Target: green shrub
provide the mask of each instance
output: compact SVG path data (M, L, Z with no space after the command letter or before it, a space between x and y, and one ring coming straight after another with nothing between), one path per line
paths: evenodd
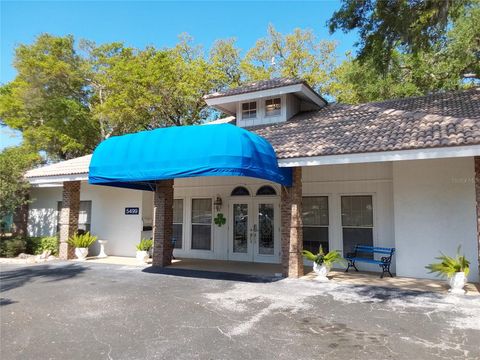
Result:
M441 261L440 262L431 264L425 267L432 273L436 273L437 276L452 278L457 272L464 272L466 277L468 276L470 263L465 257L465 255L460 255L461 248L460 245L457 249L456 257L452 257L441 253L441 256L435 258Z
M314 254L307 250L303 250L302 253L303 257L320 265L324 264L329 267L332 267L336 263L340 264L345 265L346 261L341 255L340 250L334 250L329 252L325 254L325 253L321 245L317 254Z
M144 238L146 239L142 239L139 244L136 245L136 249L139 251L149 251L153 245L153 240Z
M57 255L59 248L59 242L57 236L49 236L45 237L30 237L26 239L26 252L29 254L37 255L42 253L47 250L50 250L52 255Z
M3 257L15 257L21 253L26 251L26 243L25 239L19 238L6 238L0 240L0 256Z
M69 239L68 241L69 245L70 245L76 248L87 248L93 244L97 239L97 237L92 235L88 232L87 232L83 234L76 234Z

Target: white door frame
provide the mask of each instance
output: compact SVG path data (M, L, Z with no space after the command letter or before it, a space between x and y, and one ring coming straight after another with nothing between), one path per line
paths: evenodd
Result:
M267 263L280 263L280 198L270 196L260 197L238 197L232 197L229 199L228 242L228 260ZM260 204L272 204L274 212L274 222L273 226L274 238L274 247L272 255L259 254L259 216L258 209ZM247 253L233 253L233 246L234 213L233 215L234 204L246 204L248 207L247 234L248 238L247 243Z

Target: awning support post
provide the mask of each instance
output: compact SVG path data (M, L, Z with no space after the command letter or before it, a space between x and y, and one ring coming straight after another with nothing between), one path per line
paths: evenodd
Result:
M153 252L152 265L162 267L167 266L171 264L173 247L172 241L173 231L173 180L156 181L156 188L154 194L153 236Z
M298 278L304 275L303 266L302 253L303 247L302 212L302 171L301 167L295 167L292 172L292 186L288 187L282 186L281 197L281 233L282 263L283 275L287 277Z

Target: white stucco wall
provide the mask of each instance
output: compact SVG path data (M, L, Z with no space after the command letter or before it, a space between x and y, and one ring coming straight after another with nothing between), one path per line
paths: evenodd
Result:
M462 245L462 250L471 262L471 273L469 277L470 281L479 281L478 268L476 229L476 220L474 178L474 163L473 158L458 158L454 159L420 160L395 162L393 166L394 194L395 234L397 253L397 274L402 276L423 277L432 277L424 267L435 260L440 251L454 256L458 245Z
M392 163L372 163L365 164L329 165L303 168L303 196L328 196L329 204L329 241L330 249L343 251L343 231L341 221L341 195L371 195L373 202L374 227L373 232L373 245L381 247L395 247L393 212ZM379 271L379 267L371 264L359 263L357 267L361 270ZM392 261L392 270L395 271L395 255Z
M30 193L30 198L33 202L29 204L28 231L30 236L52 236L56 234L57 218L57 202L62 200L62 187L51 187L49 188L33 188Z
M91 219L91 233L102 239L108 240L106 247L107 254L122 256L135 256L135 245L140 240L142 225L141 221L142 199L142 192L124 189L89 185L82 181L80 199L82 201L92 200ZM57 223L57 202L62 200L62 187L52 187L50 188L34 188L31 192L31 201L29 213L29 235L34 236L40 236L55 235ZM140 207L140 215L124 215L125 207ZM91 250L90 255L98 253L98 245L94 245Z

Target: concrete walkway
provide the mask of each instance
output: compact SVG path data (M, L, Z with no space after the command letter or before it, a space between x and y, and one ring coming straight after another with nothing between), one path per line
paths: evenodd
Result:
M385 277L380 280L379 273L350 271L349 273L332 270L328 276L334 283L392 288L403 290L408 290L439 293L448 293L448 286L445 280L427 279L420 279L404 277ZM234 261L191 259L182 258L173 260L173 263L167 268L174 269L195 270L270 277L281 277L282 268L280 264L271 264ZM89 258L87 262L107 264L114 264L137 267L149 267L151 261L147 264L139 264L134 257L120 257L110 256L102 259L94 258ZM465 289L468 296L480 296L480 288L479 284L468 283ZM305 266L305 273L304 280L315 280L316 274L313 272L311 267Z

